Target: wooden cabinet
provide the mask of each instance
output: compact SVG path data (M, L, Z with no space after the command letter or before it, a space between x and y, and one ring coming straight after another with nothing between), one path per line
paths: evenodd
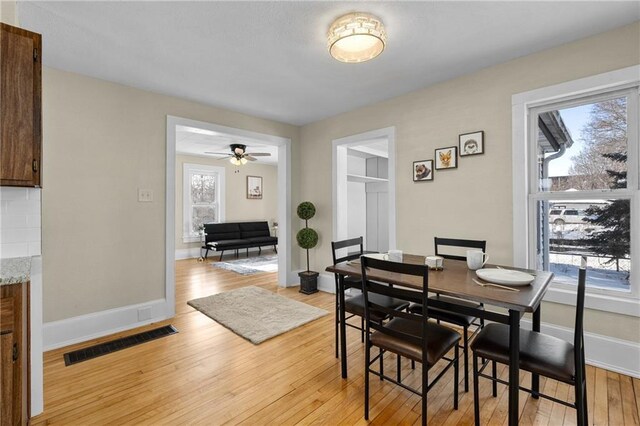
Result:
M28 416L28 361L29 357L28 330L28 291L29 283L0 286L0 426L27 424Z
M39 187L41 183L41 143L42 139L41 118L41 35L2 23L0 23L0 185L11 186Z

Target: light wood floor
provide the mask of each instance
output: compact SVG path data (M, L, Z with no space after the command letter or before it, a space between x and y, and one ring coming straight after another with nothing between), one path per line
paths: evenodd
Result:
M64 366L63 353L110 339L114 336L46 353L44 358L45 412L32 420L33 424L234 424L258 425L267 424L364 424L363 415L363 346L356 330L348 331L349 379L341 380L339 362L334 356L334 296L326 293L305 296L292 289L279 289L276 285L276 273L264 273L246 277L191 260L176 263L176 318L161 324L173 324L179 330L177 334L68 367ZM255 285L328 310L330 315L256 346L241 338L187 305L188 300L247 285ZM640 380L588 366L589 423L599 425L639 425ZM419 424L420 406L418 397L388 382L381 382L372 377L371 424ZM452 370L429 393L429 424L473 424L473 393L461 393L459 411L452 410ZM521 424L554 425L575 423L575 410L542 399L534 400L521 393ZM507 397L504 386L499 386L498 398L490 397L490 382L482 379L480 388L482 425L507 424ZM541 387L547 393L572 400L570 386L542 378ZM403 366L408 383L419 381L419 366L413 373L406 362ZM395 370L393 358L386 364L389 374ZM506 371L503 367L499 374L506 378ZM142 329L118 335L134 334Z

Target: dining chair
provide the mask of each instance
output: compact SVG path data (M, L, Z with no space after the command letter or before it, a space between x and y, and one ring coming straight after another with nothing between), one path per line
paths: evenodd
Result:
M393 310L377 304L374 296L390 297L412 303L419 303L428 308L428 268L423 264L409 264L362 257L361 263L362 273L362 285L365 304L365 386L364 419L369 420L369 375L372 374L396 384L420 396L422 401L422 425L426 425L427 417L427 393L452 366L454 370L453 391L453 408L458 409L458 395L459 333L445 326L437 324L421 314L408 311ZM422 364L420 391L403 383L398 362L397 380L383 374L383 361L385 352L395 353L399 357L405 357ZM368 278L373 271L409 275L420 277L423 291L417 291L395 286L376 275L375 282ZM446 361L446 365L429 384L428 371L441 360ZM383 312L392 319L385 323L379 323L373 320L374 312ZM371 349L375 346L380 350L377 356L371 359ZM372 368L376 361L380 362L379 372ZM453 349L453 358L447 355Z
M365 252L363 249L363 236L354 238L332 242L332 251L333 263L336 264L347 261L358 260ZM345 312L351 314L345 318L345 325L361 331L361 339L364 343L364 298L362 293L345 299ZM335 334L335 355L338 359L339 349L339 329L340 323L339 314L339 278L338 274L334 274L336 287ZM407 309L410 304L403 301L383 296L375 296L376 303L390 309ZM362 291L362 283L361 278L347 276L343 278L344 282L344 291L354 288ZM372 317L375 321L380 322L385 320L387 316L378 312L373 312ZM360 327L346 321L355 316L360 316ZM346 250L348 254L338 257L338 251Z
M561 339L538 332L520 329L519 368L533 374L547 377L574 386L575 390L575 400L573 404L542 393L537 390L520 386L520 390L528 392L536 399L540 396L550 400L576 409L577 415L577 425L584 426L588 424L586 385L586 373L584 349L583 321L586 278L586 257L583 256L579 270L573 344ZM492 380L492 395L497 397L497 383L509 385L506 381L498 379L496 371L497 363L509 365L509 326L502 324L493 323L487 325L478 335L471 345L473 353L474 391L474 402L475 424L480 425L478 378L483 377ZM483 373L490 360L492 365L492 376ZM479 369L479 356L486 360Z
M439 322L446 322L463 328L463 338L462 345L464 357L464 388L465 392L469 392L469 354L469 342L479 331L484 325L484 320L475 318L475 317L458 313L455 309L455 305L474 308L483 308L483 304L481 303L467 301L457 298L446 296L437 295L430 297L449 304L454 308L451 309L429 308L429 317ZM486 252L486 241L435 237L434 240L435 250L435 254L446 259L459 260L466 261L466 250L464 255L443 252L443 246L465 249L479 249ZM409 310L419 313L423 311L422 305L414 304L410 306ZM476 326L471 336L468 335L468 331L471 326Z

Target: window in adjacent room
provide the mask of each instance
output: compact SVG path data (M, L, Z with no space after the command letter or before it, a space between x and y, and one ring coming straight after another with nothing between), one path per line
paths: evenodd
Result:
M184 163L183 168L183 242L196 242L201 240L203 224L222 222L224 218L223 194L224 186L224 168L204 165Z
M556 286L575 286L581 256L587 256L589 271L587 284L592 292L638 295L638 289L631 284L638 281L639 267L635 251L640 250L638 238L640 225L639 196L638 87L594 95L529 109L529 193L528 197L529 233L529 264L554 273Z

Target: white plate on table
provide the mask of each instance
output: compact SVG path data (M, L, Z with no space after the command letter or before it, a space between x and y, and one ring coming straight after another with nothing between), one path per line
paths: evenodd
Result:
M533 275L523 272L514 270L490 268L485 269L480 269L476 271L476 275L483 280L489 282L511 286L524 286L529 284L536 279Z

